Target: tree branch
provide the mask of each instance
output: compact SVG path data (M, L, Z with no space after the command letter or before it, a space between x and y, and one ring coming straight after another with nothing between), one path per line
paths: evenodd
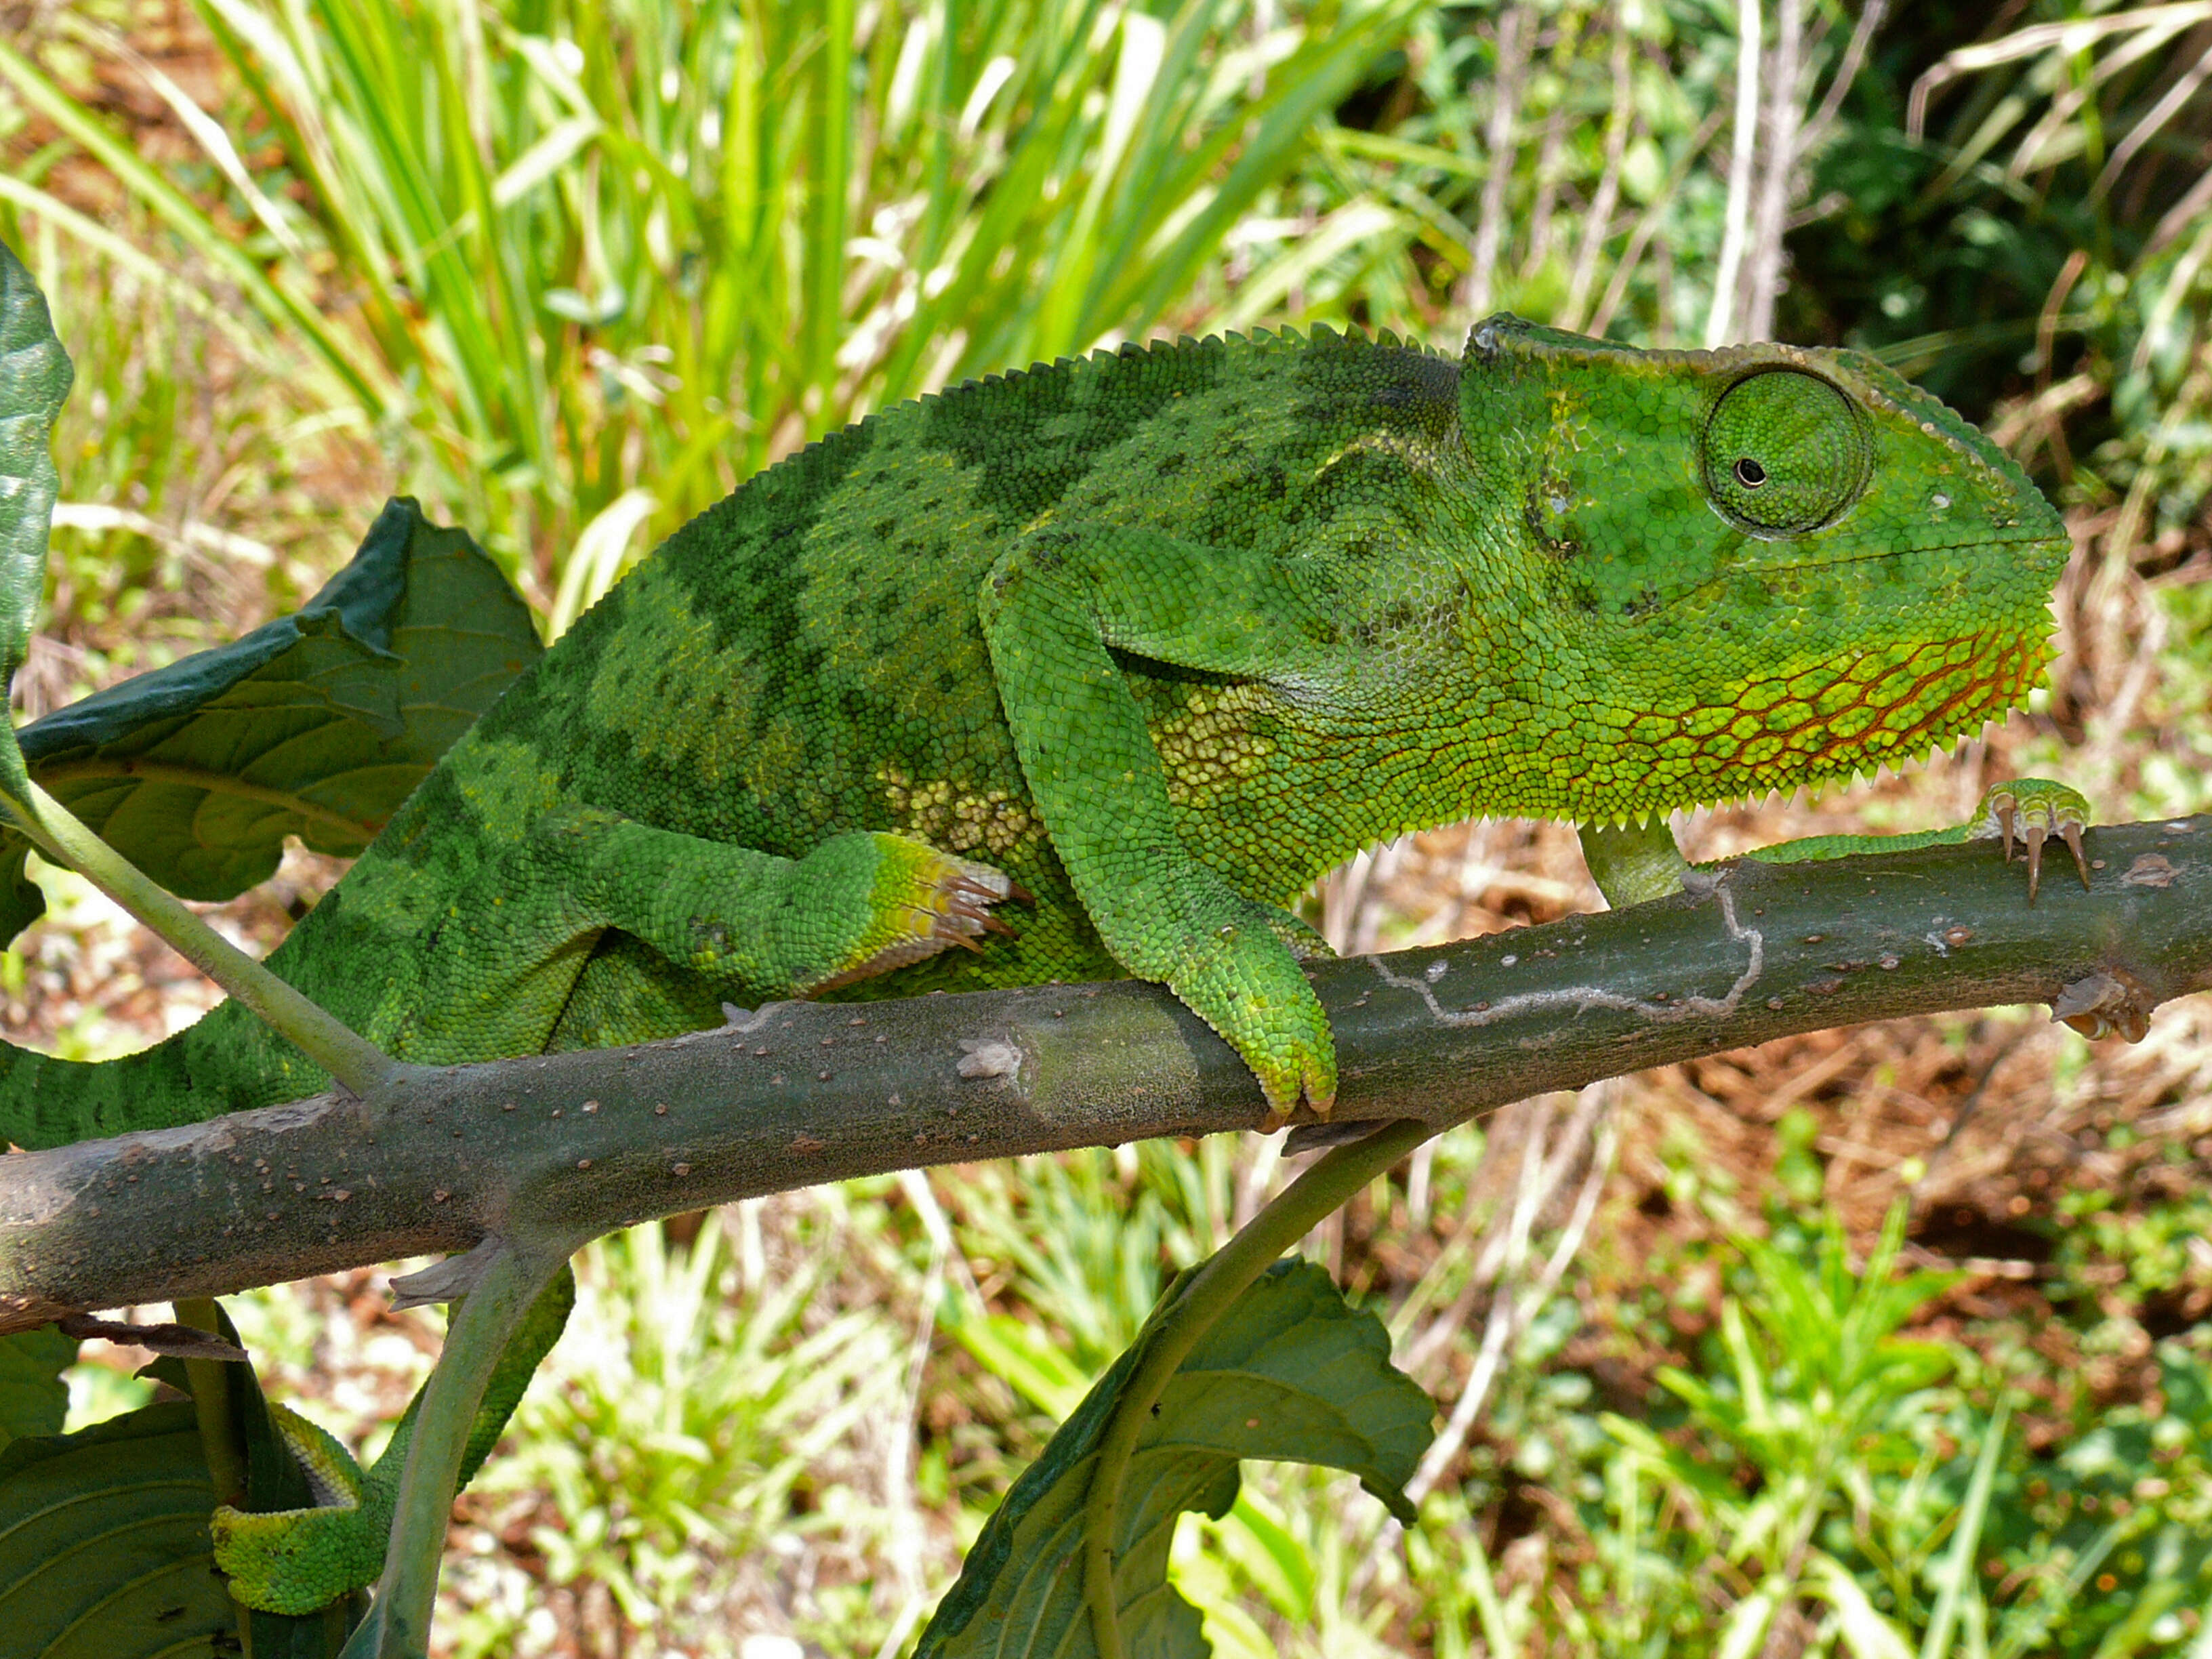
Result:
M597 1050L444 1069L413 1068L368 1102L331 1097L0 1160L0 1331L80 1310L211 1294L556 1226L586 1234L748 1196L910 1167L1259 1127L1265 1111L1257 1087L1234 1054L1161 988L1125 981L860 1004L773 1004L729 1028L633 1049ZM2034 1001L2136 1035L2160 1001L2212 985L2212 817L2091 831L2094 890L2053 878L2031 909L2021 871L1985 843L1797 866L1735 865L1698 880L1699 892L1441 947L1319 965L1314 977L1340 1043L1339 1119L1419 1118L1441 1126L1529 1095L1811 1030L1948 1009Z

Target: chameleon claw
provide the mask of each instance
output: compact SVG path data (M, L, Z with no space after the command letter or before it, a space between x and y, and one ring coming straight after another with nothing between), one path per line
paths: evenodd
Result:
M2006 861L2010 863L2016 842L2024 847L2028 874L2027 897L2032 906L2039 894L2043 851L2053 838L2064 841L2086 891L2092 886L2082 835L2090 816L2088 803L2078 793L2064 786L2042 780L2025 779L1998 784L1984 795L1978 836L2002 841Z
M2085 891L2090 890L2091 886L2089 868L2083 848L2081 823L2069 819L2062 821L2060 831L2071 853Z

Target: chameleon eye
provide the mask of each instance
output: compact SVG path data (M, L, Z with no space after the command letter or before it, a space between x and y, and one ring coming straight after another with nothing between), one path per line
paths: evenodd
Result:
M1820 377L1778 368L1753 374L1729 388L1711 411L1703 436L1703 470L1708 494L1724 515L1753 534L1771 537L1802 534L1829 523L1857 498L1870 471L1870 447L1860 419L1842 392Z

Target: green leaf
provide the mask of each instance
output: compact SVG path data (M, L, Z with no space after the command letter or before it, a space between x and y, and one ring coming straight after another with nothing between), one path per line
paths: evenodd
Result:
M44 1659L137 1659L139 1655L231 1656L240 1651L235 1608L210 1555L207 1514L215 1503L193 1407L188 1401L152 1406L70 1436L18 1439L0 1454L0 1624L12 1653Z
M79 1343L52 1325L0 1336L0 1449L16 1438L57 1434L64 1427L70 1395L62 1372L76 1360Z
M1240 1459L1251 1457L1320 1463L1352 1472L1403 1521L1413 1517L1402 1489L1431 1437L1432 1404L1416 1384L1390 1366L1389 1338L1377 1318L1348 1306L1326 1273L1310 1263L1290 1261L1272 1267L1210 1331L1170 1379L1139 1437L1127 1468L1114 1556L1125 1650L1165 1659L1207 1655L1197 1613L1168 1583L1166 1568L1177 1516L1190 1509L1219 1520L1238 1497ZM1083 1597L1082 1530L1098 1443L1143 1350L1140 1341L1115 1362L994 1514L922 1638L915 1659L1046 1654L1076 1659L1097 1653Z
M224 1408L205 1421L193 1400L154 1404L70 1435L46 1434L18 1438L0 1452L0 1650L34 1659L228 1659L248 1650L258 1659L328 1659L337 1652L360 1608L349 1603L301 1619L253 1613L250 1649L239 1624L241 1614L212 1558L208 1515L219 1499L210 1476L207 1435L219 1435L246 1458L247 1504L272 1510L312 1501L305 1474L282 1439L250 1366L162 1358L140 1373L187 1390L198 1369L220 1376ZM236 1340L227 1318L217 1321L223 1336Z
M51 453L51 428L73 380L73 368L55 335L44 297L11 250L0 243L0 691L3 691L24 659L43 596L49 526L58 483ZM21 793L21 768L10 746L0 737L0 781Z
M301 610L234 641L111 687L23 728L20 736L32 776L149 877L190 899L232 897L275 872L288 833L320 853L357 855L447 748L543 651L526 606L464 530L430 526L410 498L388 502L351 562ZM24 841L0 836L0 938L11 938L42 912L44 896L23 871Z

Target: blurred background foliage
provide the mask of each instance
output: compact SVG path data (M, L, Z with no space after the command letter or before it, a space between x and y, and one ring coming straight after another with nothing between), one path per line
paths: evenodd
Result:
M1956 819L1990 776L2048 767L2087 785L2114 818L2203 809L2212 758L2212 1L1553 0L1439 6L1404 0L9 0L0 7L0 228L46 287L80 379L62 423L52 619L17 688L31 713L249 626L313 591L394 489L474 530L558 631L661 535L762 466L868 410L970 376L1159 332L1346 324L1451 343L1493 308L1652 346L1777 337L1873 350L1991 428L2067 511L2075 535L2050 692L1958 761L1828 800L1686 820L1695 853L1841 826ZM1316 1234L1309 1248L1382 1311L1444 1418L1410 1533L1342 1483L1268 1468L1222 1522L1187 1522L1176 1571L1223 1655L2212 1656L2212 1013L2196 998L2166 1008L2141 1046L2091 1045L2015 1010L1812 1036L1516 1107L1430 1147ZM1295 1170L1278 1142L1215 1140L854 1183L635 1231L585 1253L580 1310L457 1529L443 1638L460 1654L898 1654L1008 1481L1139 1322L1167 1273L1209 1251ZM1316 890L1313 914L1342 947L1387 949L1526 923L1595 904L1565 830L1486 823L1365 854ZM0 960L7 1034L88 1056L137 1044L197 1015L210 993L63 877L51 918ZM366 1272L238 1299L237 1318L282 1392L355 1439L402 1404L435 1339ZM265 946L337 870L301 854L220 921ZM131 1403L128 1363L103 1349L74 1373L78 1422Z

